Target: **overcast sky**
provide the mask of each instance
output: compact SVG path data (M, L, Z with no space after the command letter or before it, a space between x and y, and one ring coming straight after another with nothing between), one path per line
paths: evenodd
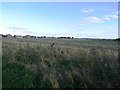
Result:
M74 2L76 3L70 2L44 2L34 2L36 3L30 2L13 2L4 2L2 5L2 29L1 29L3 34L7 34L9 33L13 35L14 34L13 32L15 31L15 34L20 35L27 35L25 34L44 36L42 35L49 36L56 36L54 37L61 36L67 36L81 38L117 38L118 36L118 3L116 2L95 2Z

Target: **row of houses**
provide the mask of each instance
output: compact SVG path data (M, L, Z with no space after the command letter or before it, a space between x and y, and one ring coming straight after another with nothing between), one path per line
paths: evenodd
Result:
M0 37L7 38L52 38L65 39L73 39L73 37L52 37L40 36L36 36L26 35L24 36L20 35L16 35L12 36L11 34L5 34L7 35L0 34Z
M37 36L26 35L24 36L20 35L16 35L12 36L11 34L5 34L7 35L0 34L0 37L7 38L37 38ZM39 36L39 38L40 38L40 37ZM42 38L42 37L41 36L41 38Z

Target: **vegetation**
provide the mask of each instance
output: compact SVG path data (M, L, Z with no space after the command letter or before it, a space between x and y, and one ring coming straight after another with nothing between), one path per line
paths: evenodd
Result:
M113 88L120 87L120 77L119 73L120 69L118 61L118 41L106 40L101 41L97 40L90 40L68 39L17 39L13 38L15 39L3 39L2 50L3 53L2 58L2 77L3 81L2 82L3 88L73 88L71 89L78 88Z

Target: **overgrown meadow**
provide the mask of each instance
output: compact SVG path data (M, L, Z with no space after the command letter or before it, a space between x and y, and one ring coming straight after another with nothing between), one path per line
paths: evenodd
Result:
M78 88L113 88L120 87L120 77L119 73L120 69L118 61L118 41L108 40L96 40L64 39L46 39L48 38L40 39L7 39L3 38L2 41L2 87L5 88L61 88L59 89L66 88L73 88L71 89Z

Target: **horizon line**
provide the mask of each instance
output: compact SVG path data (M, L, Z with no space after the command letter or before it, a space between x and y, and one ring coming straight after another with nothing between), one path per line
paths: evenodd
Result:
M13 35L9 33L10 34L0 34L0 36L4 35L8 36L6 35L11 35L13 37L16 35L24 37L25 36L30 36L31 37L32 36L37 38L40 37L51 38L55 37L54 38L64 37L62 38L66 37L67 39L67 37L72 38L76 39L74 38L78 39L76 38L81 39L120 39L119 37L115 38L105 38L93 37L79 37L67 36L53 36L41 35L33 35L29 34L23 35L17 34Z

